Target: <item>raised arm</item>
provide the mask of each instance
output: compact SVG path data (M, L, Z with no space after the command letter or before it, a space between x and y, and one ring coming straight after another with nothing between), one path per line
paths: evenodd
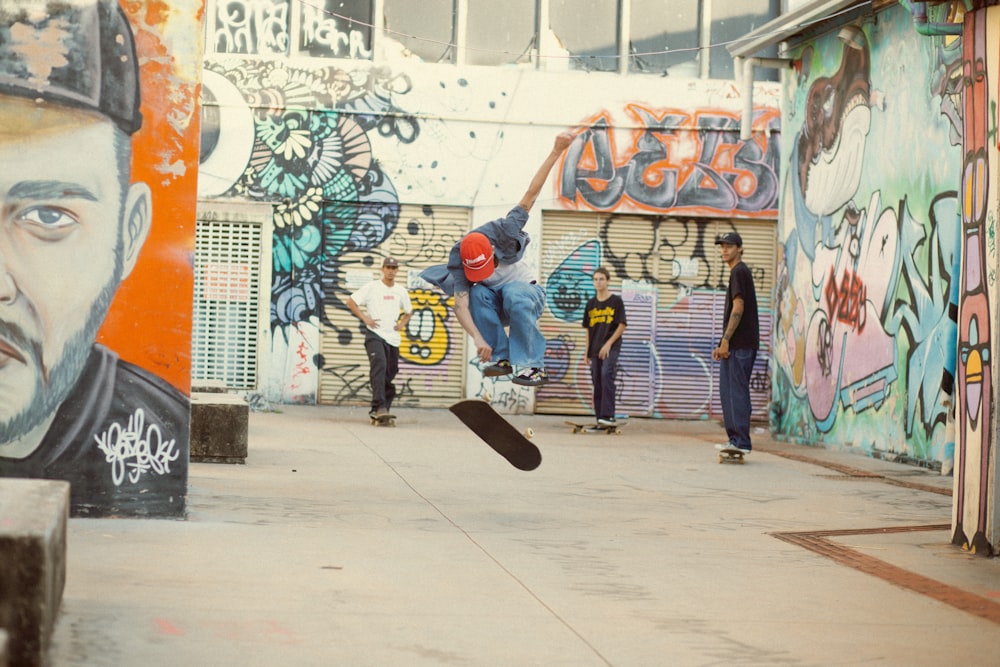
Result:
M532 179L527 190L518 204L525 210L529 211L537 198L548 177L551 170L558 158L576 137L572 132L567 131L558 135L555 140L552 149Z

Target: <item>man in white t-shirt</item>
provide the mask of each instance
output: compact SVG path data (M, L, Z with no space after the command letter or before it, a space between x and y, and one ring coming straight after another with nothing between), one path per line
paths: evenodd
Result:
M347 301L347 305L351 312L365 324L365 346L370 364L370 382L372 395L370 416L375 417L389 414L396 391L393 381L398 372L400 336L412 315L413 307L406 287L395 283L399 265L394 257L387 257L382 264L382 278L366 284L351 294Z

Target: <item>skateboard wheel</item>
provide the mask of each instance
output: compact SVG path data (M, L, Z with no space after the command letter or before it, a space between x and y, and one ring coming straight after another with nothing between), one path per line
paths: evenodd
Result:
M529 439L533 437L534 433L532 428L528 427L524 432L525 437L529 438Z

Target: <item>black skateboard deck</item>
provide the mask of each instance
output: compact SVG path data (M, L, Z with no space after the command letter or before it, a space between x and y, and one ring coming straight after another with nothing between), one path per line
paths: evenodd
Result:
M746 451L733 447L717 446L718 456L718 462L721 464L726 462L744 464Z
M567 420L563 423L572 427L572 433L599 433L603 432L609 435L622 435L621 427L625 425L624 421L613 425L603 425L595 423L585 424L578 423Z
M370 415L371 423L373 425L385 427L396 427L396 416L392 414L377 415L379 416Z
M478 399L467 399L454 404L449 408L466 426L517 469L527 471L533 470L539 466L542 459L540 451L525 435L520 432L501 415L495 411L488 402Z

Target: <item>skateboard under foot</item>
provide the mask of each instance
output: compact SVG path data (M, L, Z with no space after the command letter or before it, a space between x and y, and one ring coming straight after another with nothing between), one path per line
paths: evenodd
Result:
M564 423L572 427L572 433L598 433L603 432L609 435L621 435L621 428L626 423L620 422L614 425L603 425L595 423L591 424L582 424L566 420Z
M732 446L727 446L717 445L718 455L718 462L721 464L726 462L743 464L745 461L745 457L746 451Z
M391 414L377 415L379 416L370 415L371 424L376 426L389 427L396 427L396 416Z

